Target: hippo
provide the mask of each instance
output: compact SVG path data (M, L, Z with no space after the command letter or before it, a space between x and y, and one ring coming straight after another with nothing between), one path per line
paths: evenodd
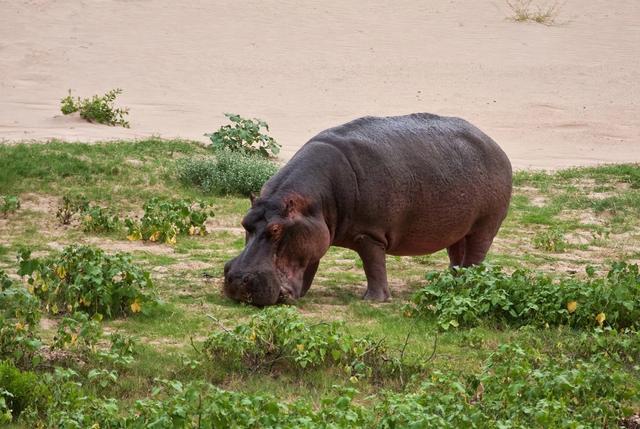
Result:
M262 188L259 196L251 198L251 207L241 222L246 232L244 251L225 264L223 291L229 298L261 307L294 300L305 295L311 286L321 258L332 245L354 250L361 257L367 282L364 299L382 301L390 300L385 255L425 255L447 248L451 266L467 267L483 261L507 213L512 191L512 169L508 157L491 138L463 119L423 113L402 116L384 117L364 117L321 132L306 143Z

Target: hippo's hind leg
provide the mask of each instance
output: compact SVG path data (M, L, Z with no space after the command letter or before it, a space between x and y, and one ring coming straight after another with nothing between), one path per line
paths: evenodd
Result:
M458 241L447 248L447 252L450 260L450 267L458 266L462 266L464 258L465 252L465 247L466 237L464 237Z
M380 242L366 235L361 235L356 241L356 250L363 262L364 269L367 279L367 289L362 299L380 301L385 301L391 298L390 292L388 286L386 270L386 253L385 246Z
M467 267L481 263L485 258L492 243L494 238L497 233L504 216L497 216L482 219L474 225L472 232L465 237L464 256L461 266Z

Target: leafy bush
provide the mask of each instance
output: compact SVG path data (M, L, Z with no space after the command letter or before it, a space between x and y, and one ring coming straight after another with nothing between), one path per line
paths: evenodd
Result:
M247 119L235 114L225 113L225 116L234 124L221 126L218 131L210 134L204 134L211 139L213 150L218 151L222 149L265 157L275 156L279 153L281 146L271 137L261 132L262 127L267 131L269 131L267 123L258 119Z
M196 186L205 192L226 195L240 195L247 196L253 193L258 193L264 184L278 169L277 165L270 160L255 156L251 156L224 150L217 153L216 159L201 159L183 160L178 165L178 177L183 183Z
M499 347L486 363L484 371L479 376L462 376L458 374L435 371L416 393L406 394L388 394L377 408L378 414L382 416L378 428L420 427L521 428L541 427L568 428L601 428L631 414L633 402L640 399L639 387L625 382L627 375L602 356L593 359L572 361L562 358L550 358L533 349L528 349L516 344L507 344Z
M4 399L5 406L10 410L13 419L18 418L23 411L29 407L34 410L43 409L49 401L50 392L47 386L43 383L38 375L32 372L19 370L12 363L0 361L0 398ZM0 422L3 420L0 415Z
M30 293L22 285L14 284L8 277L4 271L0 270L0 359L7 359L21 366L26 366L37 361L36 354L41 345L37 332L38 324L41 316L38 299Z
M568 244L561 229L553 228L545 231L539 232L534 236L533 240L533 244L535 248L540 249L551 252L555 252L559 253L564 252Z
M76 196L65 195L63 198L62 205L57 209L56 216L63 225L68 225L71 223L72 219L75 214L85 212L89 207L89 202L87 198L83 196Z
M609 427L632 413L632 407L640 398L639 387L627 382L626 373L601 355L588 360L570 360L561 356L546 356L539 351L516 344L499 345L479 373L462 373L435 371L412 392L382 392L378 397L370 397L371 404L367 406L354 402L357 389L335 386L331 396L323 398L317 406L312 399L301 398L291 402L280 402L272 394L229 392L201 380L184 384L177 380L156 380L150 398L137 400L131 409L113 399L99 399L83 389L81 378L72 370L56 369L55 373L42 376L52 393L46 411L38 415L28 412L23 421L33 427L67 427L156 428L241 427L280 428L401 428L405 427L526 428L537 427L596 428ZM88 374L87 381L108 384L118 379L113 371L95 370Z
M19 254L19 275L28 276L29 290L41 299L47 311L53 314L64 313L70 314L79 311L92 315L98 313L111 317L146 311L149 303L154 301L151 292L153 286L149 273L132 263L131 255L120 253L108 256L103 250L88 246L72 245L65 248L59 256L42 259L32 259L29 250L22 250Z
M207 231L205 224L206 220L214 215L212 211L207 209L210 205L202 201L176 200L171 201L158 198L153 198L144 204L144 215L140 221L129 219L124 220L128 231L128 240L148 240L154 242L176 243L176 238L179 234L186 235L206 235Z
M2 213L3 217L7 217L9 213L13 213L17 211L20 207L20 201L18 197L13 195L6 195L4 196L0 196L0 213Z
M85 312L76 312L71 315L63 318L58 325L56 335L54 339L53 347L62 349L73 348L81 350L95 350L95 346L102 336L102 327L100 323L103 318L99 313L90 318Z
M254 315L248 323L239 324L232 330L225 329L212 335L206 340L204 348L205 352L211 360L230 366L234 370L254 370L262 369L271 370L274 366L298 369L334 365L343 368L349 376L357 378L376 375L400 373L402 362L390 356L383 341L375 341L368 337L355 337L347 331L344 323L338 322L310 324L303 319L294 307L275 307L265 309Z
M81 223L85 232L102 233L115 231L120 228L121 224L120 220L116 214L110 209L91 204L87 198L83 196L76 196L64 195L62 204L56 212L56 216L63 225L69 225L75 216L78 215Z
M567 324L576 327L602 326L606 325L616 328L640 328L640 275L638 266L618 262L613 264L606 276L596 277L593 268L587 268L587 278L583 280L572 277L563 277L556 280L542 273L536 274L528 270L520 269L510 275L503 272L502 268L485 265L427 273L428 284L414 295L408 312L435 316L442 329L461 326L474 326L486 320L516 325L531 324L542 326Z
M87 98L82 99L79 97L73 98L69 89L69 95L61 100L61 110L64 116L75 112L79 112L81 117L90 122L95 122L114 126L118 125L129 128L129 122L125 120L125 116L127 116L129 111L128 108L115 108L113 104L117 96L122 93L122 89L111 89L102 96L94 95L91 99Z
M119 229L121 224L120 220L117 215L113 213L108 209L103 208L99 206L89 206L82 214L82 225L85 232L100 233L112 232Z

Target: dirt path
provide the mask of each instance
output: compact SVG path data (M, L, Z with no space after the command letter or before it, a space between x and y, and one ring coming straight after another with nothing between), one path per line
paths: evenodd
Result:
M171 0L0 0L0 140L60 138L71 140L95 140L158 135L201 139L224 122L223 111L264 118L271 125L273 134L285 147L283 155L286 159L313 134L325 128L366 114L387 115L424 111L464 117L482 128L505 148L517 168L551 168L607 162L640 161L640 1L566 0L558 16L559 25L520 24L504 19L511 14L504 1L467 0L327 1L306 5L294 0L229 2L191 1L187 6ZM116 87L126 90L121 103L131 108L131 130L88 124L77 119L59 116L59 101L70 87L85 96Z

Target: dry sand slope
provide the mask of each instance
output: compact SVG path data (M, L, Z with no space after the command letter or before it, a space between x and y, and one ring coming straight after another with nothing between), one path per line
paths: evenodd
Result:
M60 138L71 140L95 140L155 135L205 139L202 135L224 123L223 111L264 118L271 126L273 135L284 145L284 158L290 157L310 136L323 129L363 115L390 115L421 111L465 117L501 143L517 168L549 168L603 162L640 161L640 0L566 0L558 16L559 25L521 24L506 19L510 12L504 1L467 0L463 1L369 0L302 2L298 0L220 1L126 0L0 0L0 140ZM126 90L120 102L130 108L131 130L88 124L77 119L59 116L59 101L70 87L80 96L101 93L116 86Z

